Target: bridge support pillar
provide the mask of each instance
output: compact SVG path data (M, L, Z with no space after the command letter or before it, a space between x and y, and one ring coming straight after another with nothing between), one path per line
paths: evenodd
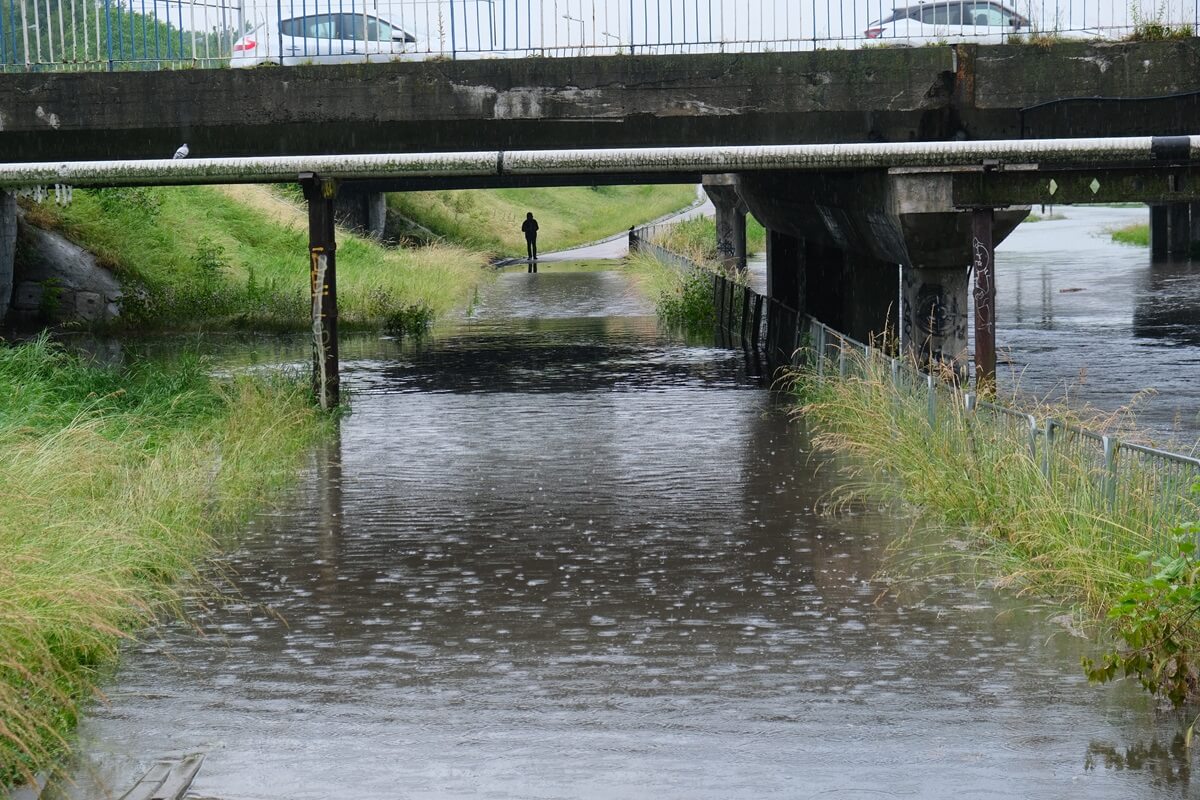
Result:
M1152 259L1164 259L1168 257L1169 247L1169 214L1167 205L1156 204L1150 206L1149 232L1151 255Z
M6 317L12 297L14 285L14 265L17 230L16 199L12 193L0 191L0 322Z
M766 270L768 306L767 311L767 356L770 363L779 364L789 362L796 346L795 333L799 318L806 310L806 295L805 244L802 240L788 234L768 229L766 239Z
M747 260L746 219L748 209L738 194L735 175L705 175L703 179L703 187L714 206L718 255L726 266L741 270L746 268Z
M899 317L899 326L902 348L913 355L920 363L927 365L934 362L949 366L961 377L965 376L967 367L969 279L966 267L934 268L907 265L902 268Z
M972 213L972 246L973 258L972 269L974 273L976 391L982 394L994 392L996 373L995 301L996 295L994 261L994 209L974 209Z
M308 205L310 286L313 345L313 393L323 410L333 408L340 403L340 386L337 321L335 211L336 185L332 180L323 180L313 174L303 174L300 179Z
M337 222L347 229L358 232L379 240L384 236L386 223L386 197L383 192L363 191L350 188L341 188L335 201L335 213Z
M1168 226L1168 256L1172 258L1186 258L1189 253L1192 239L1191 234L1191 203L1174 203L1167 206Z

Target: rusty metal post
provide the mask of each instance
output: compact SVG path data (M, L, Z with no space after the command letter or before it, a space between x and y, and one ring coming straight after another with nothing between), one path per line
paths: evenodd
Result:
M994 391L996 362L995 337L995 286L993 228L994 211L988 207L973 210L972 229L972 246L974 275L976 391L982 395Z
M334 203L337 192L336 184L309 173L299 176L308 205L310 286L312 314L313 358L313 390L315 398L324 410L338 406L340 399L340 384L337 329L336 250Z

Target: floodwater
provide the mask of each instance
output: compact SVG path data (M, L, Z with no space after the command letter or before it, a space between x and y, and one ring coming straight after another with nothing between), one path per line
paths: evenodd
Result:
M1139 424L1186 446L1200 441L1200 293L1200 262L1151 262L1146 248L1113 243L1110 230L1149 220L1146 208L1127 209L1062 207L1053 212L1066 218L1021 225L997 250L997 343L999 352L1009 358L1011 370L1006 379L1033 395L1059 397L1065 394L1109 412L1129 405L1137 398L1134 410Z
M803 427L790 422L742 354L687 341L659 329L648 306L616 269L558 264L503 274L485 290L477 312L419 347L363 338L346 341L345 383L353 392L353 410L334 441L314 454L298 488L277 511L256 516L226 560L230 600L197 607L189 624L167 624L129 652L107 699L82 723L75 798L119 796L158 756L200 751L208 754L193 791L220 800L331 798L1121 798L1194 797L1180 715L1159 713L1131 686L1088 687L1077 662L1086 645L1051 620L1052 613L953 578L920 576L896 586L876 578L892 542L913 523L870 509L830 516L817 511L839 482L837 464L807 455ZM303 360L303 342L240 345L235 361Z

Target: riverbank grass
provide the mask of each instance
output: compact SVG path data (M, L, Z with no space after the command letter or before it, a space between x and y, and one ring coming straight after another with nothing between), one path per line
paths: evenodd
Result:
M716 222L712 217L697 216L672 225L661 233L656 241L671 251L685 255L697 262L712 262L718 260ZM766 233L765 228L752 216L747 215L747 255L751 256L765 250Z
M119 642L161 615L179 609L178 584L212 548L215 538L292 480L303 452L333 424L312 405L306 382L276 375L212 379L203 363L193 357L168 366L140 363L121 369L93 368L44 339L16 346L0 346L0 482L9 497L0 512L0 787L17 784L52 766L66 751L79 714L117 658Z
M1134 224L1111 231L1111 236L1112 240L1119 243L1144 247L1149 247L1150 243L1150 229L1148 224Z
M33 205L26 212L39 226L60 230L114 272L125 287L122 324L134 328L187 329L245 328L300 331L310 324L307 221L303 208L265 187L233 186L78 190L69 206ZM393 249L339 230L337 255L340 323L346 329L388 329L400 333L420 331L434 317L466 305L475 286L484 278L482 253L443 243L415 249Z
M795 375L795 389L802 403L798 412L813 429L816 448L849 456L849 480L840 500L864 499L910 505L954 528L956 538L967 537L985 572L998 576L1001 586L1052 600L1071 610L1080 626L1101 637L1121 636L1125 622L1109 614L1125 603L1130 592L1150 574L1152 558L1173 555L1175 526L1200 518L1195 495L1183 498L1189 487L1180 485L1174 513L1164 511L1165 499L1144 488L1155 485L1132 474L1128 485L1142 489L1121 492L1111 506L1105 488L1102 459L1090 447L1061 447L1048 476L1030 451L1028 422L982 410L973 415L965 411L961 392L948 390L937 398L935 424L931 425L925 384L900 389L891 380L890 365L852 352L847 377L817 377L805 369ZM1082 420L1068 408L1041 408L1036 416L1092 427L1097 420ZM1182 605L1183 640L1190 651L1200 644L1200 628Z

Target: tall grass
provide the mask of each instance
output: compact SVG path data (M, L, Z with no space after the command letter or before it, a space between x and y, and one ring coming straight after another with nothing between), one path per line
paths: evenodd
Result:
M672 225L662 230L656 241L671 251L684 254L696 261L707 262L716 261L719 257L717 250L717 232L715 220L711 217L697 216ZM766 230L753 216L747 216L747 255L752 255L765 249Z
M45 340L0 349L0 483L8 495L0 513L0 787L18 783L49 766L68 749L72 729L100 680L115 662L120 642L147 623L178 608L176 585L213 547L213 538L290 480L302 452L331 423L312 406L305 382L279 377L212 379L198 358L168 366L139 363L120 370L93 368Z
M310 324L307 225L302 209L261 187L178 187L77 191L69 207L31 206L26 213L39 225L62 230L68 237L93 253L123 281L125 293L122 310L125 325L142 328L211 328L302 329ZM340 321L344 328L395 328L399 333L419 329L433 317L463 305L482 276L483 255L461 247L440 245L412 250L392 250L366 239L339 231L337 255Z
M1169 554L1172 526L1200 516L1195 497L1179 497L1173 506L1146 488L1122 491L1116 503L1110 503L1103 479L1103 457L1086 447L1059 446L1048 474L1031 448L1027 422L983 410L968 414L960 391L946 389L936 402L935 423L931 425L924 381L906 389L893 383L889 364L851 352L847 377L817 377L807 369L795 374L796 391L803 402L798 411L815 430L814 443L819 448L849 456L851 478L843 498L861 497L904 503L962 529L989 570L1000 575L1002 585L1057 601L1075 612L1080 624L1101 635L1115 632L1108 615L1130 589L1148 574L1147 553ZM1082 420L1070 408L1040 409L1038 416L1093 426L1104 420ZM1156 485L1131 464L1128 487L1152 487ZM1188 635L1193 644L1200 643L1200 631L1193 626Z

